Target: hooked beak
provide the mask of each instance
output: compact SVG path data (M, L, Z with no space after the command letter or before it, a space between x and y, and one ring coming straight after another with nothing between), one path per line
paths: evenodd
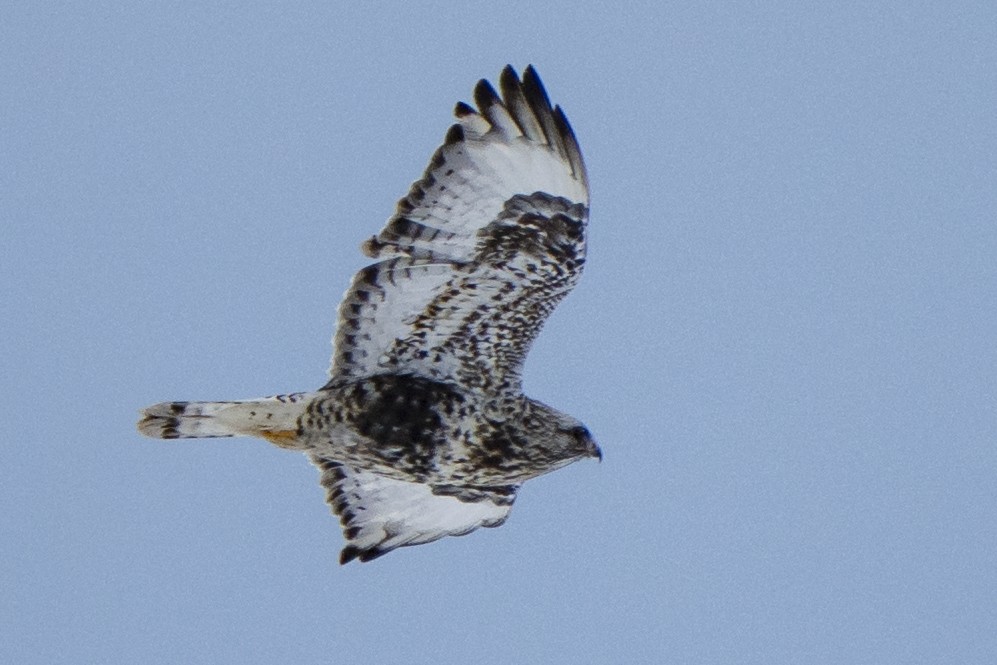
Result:
M596 457L601 464L603 457L602 452L599 446L593 441L591 441L590 446L589 455L592 457Z

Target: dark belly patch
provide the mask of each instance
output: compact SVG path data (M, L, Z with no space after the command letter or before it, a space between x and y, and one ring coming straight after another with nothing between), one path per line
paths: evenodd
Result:
M346 400L356 431L371 442L370 451L395 468L423 476L430 474L435 470L440 456L447 448L448 421L453 417L462 415L464 398L451 387L446 384L419 377L402 375L379 375L346 388Z

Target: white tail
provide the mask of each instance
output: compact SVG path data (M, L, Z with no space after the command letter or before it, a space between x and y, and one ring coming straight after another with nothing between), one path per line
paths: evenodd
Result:
M302 393L252 400L216 402L166 402L153 405L142 410L142 417L138 424L139 431L146 436L163 439L244 436L255 436L264 438L278 445L292 447L299 426L298 419L307 401Z

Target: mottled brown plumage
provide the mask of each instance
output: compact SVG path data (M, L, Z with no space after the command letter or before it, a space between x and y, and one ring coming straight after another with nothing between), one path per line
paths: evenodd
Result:
M248 435L261 437L279 446L305 452L321 472L329 503L342 521L347 542L340 561L372 559L396 548L503 523L522 482L585 457L601 455L587 430L576 419L521 394L521 375L524 358L550 312L578 281L584 264L588 196L585 169L574 134L559 107L552 107L535 71L528 67L522 79L508 66L499 78L501 96L484 80L473 92L477 109L460 102L454 111L457 118L421 179L413 185L381 232L364 243L365 254L380 260L358 272L341 305L329 382L318 391L236 402L171 402L148 407L138 428L145 434L162 438Z

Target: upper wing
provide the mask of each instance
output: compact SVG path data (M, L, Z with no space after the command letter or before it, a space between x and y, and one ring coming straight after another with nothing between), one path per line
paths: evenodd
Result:
M344 564L356 558L362 561L369 561L399 547L428 543L445 536L464 535L480 527L496 527L504 523L515 498L516 486L482 489L452 488L433 488L427 485L391 479L368 472L355 470L332 460L311 456L311 460L321 471L321 483L327 490L327 500L335 514L339 516L348 543L341 552L340 563Z
M381 233L364 243L366 254L386 259L359 271L343 300L330 373L333 379L367 375L381 371L404 371L488 390L516 386L526 351L553 307L577 283L584 261L588 194L585 167L574 135L560 107L552 107L536 72L529 66L521 80L510 66L500 76L501 98L487 81L480 81L475 90L476 110L461 102L454 110L459 122L451 127L421 180L415 183Z

